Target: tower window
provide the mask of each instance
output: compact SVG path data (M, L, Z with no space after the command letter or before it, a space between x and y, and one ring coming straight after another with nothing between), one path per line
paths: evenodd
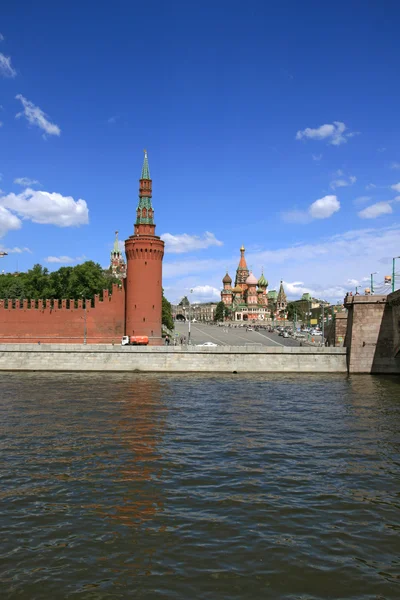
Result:
M143 321L144 323L146 319L144 318L146 317L143 317Z

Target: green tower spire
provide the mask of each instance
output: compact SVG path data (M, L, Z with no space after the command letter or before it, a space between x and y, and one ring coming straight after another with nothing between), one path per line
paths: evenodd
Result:
M137 216L135 225L154 225L154 213L151 200L152 194L152 183L150 175L147 152L148 151L144 150L144 160L141 174L139 192L139 202L137 208Z
M150 174L148 161L147 150L144 150L144 159L141 176L141 179L145 179L149 180L151 179Z
M118 231L116 231L115 234L115 239L112 253L120 253L120 250L118 238Z

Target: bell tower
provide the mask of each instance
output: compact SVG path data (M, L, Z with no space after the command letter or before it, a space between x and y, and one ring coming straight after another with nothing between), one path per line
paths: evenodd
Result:
M147 152L145 149L141 177L139 181L139 200L136 213L136 221L134 225L134 234L125 241L125 249L127 261L126 296L125 335L149 336L149 345L162 345L161 325L162 305L162 263L164 252L164 243L155 233L154 213L152 205L152 182L150 175Z

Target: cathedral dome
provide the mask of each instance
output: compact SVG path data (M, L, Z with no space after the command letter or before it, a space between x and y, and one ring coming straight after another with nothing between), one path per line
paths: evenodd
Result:
M232 282L232 280L228 273L229 272L227 272L222 281L225 284L231 284Z
M238 285L232 289L232 292L237 293L242 293L242 288Z
M265 278L263 273L258 281L258 286L261 287L266 287L268 286L268 282Z
M255 277L253 273L250 273L250 274L247 278L245 283L248 285L257 285L258 281L256 277Z

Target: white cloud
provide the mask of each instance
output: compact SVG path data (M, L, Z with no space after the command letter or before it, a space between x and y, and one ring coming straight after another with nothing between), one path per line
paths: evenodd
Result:
M386 147L381 147L376 150L380 153L382 153L386 151Z
M76 201L70 196L65 197L58 193L51 193L44 191L33 190L29 188L19 194L12 193L0 198L0 206L10 210L16 213L21 217L28 219L36 223L45 224L51 224L64 227L83 225L88 223L88 208L85 200L80 199Z
M56 124L52 123L47 119L47 115L38 107L36 106L30 101L20 94L18 94L15 98L21 101L23 106L24 110L16 115L17 118L24 116L31 125L36 125L46 133L44 134L59 136L61 132L60 128Z
M19 253L18 254L26 252L32 254L32 251L27 247L16 247L8 248L1 245L0 246L0 250L5 252L9 254L15 253Z
M356 182L356 178L355 176L351 176L347 179L341 179L333 180L330 184L330 188L335 189L341 187L346 187L352 185Z
M323 219L328 218L336 212L340 210L340 203L336 195L329 195L317 200L310 205L307 211L294 210L281 213L283 220L287 222L302 224L306 224L310 222L314 219Z
M319 161L321 160L323 155L322 154L316 155L314 155L313 153L312 158L314 161Z
M0 127L3 127L3 123L4 122L0 121Z
M391 188L392 189L398 192L400 192L400 181L399 183L392 185Z
M25 187L36 185L41 185L39 181L25 177L22 177L14 179L14 183L22 186Z
M173 235L169 233L162 234L161 237L165 242L166 252L175 253L186 253L201 249L205 249L212 246L222 246L224 243L218 240L212 232L205 232L203 236L193 236L185 233L183 234Z
M113 115L115 116L111 116L107 121L108 124L115 124L116 122L119 118L119 116L117 115Z
M21 228L22 224L21 220L6 208L0 205L0 237L2 237L11 230L16 230Z
M365 189L368 190L373 189L377 187L376 184L370 183L366 185Z
M67 264L75 263L80 261L84 259L86 257L78 257L74 258L67 256L49 256L43 260L48 263Z
M11 58L4 55L4 54L0 53L0 75L1 75L5 77L12 78L16 77L17 73L15 69L13 67L11 63Z
M389 201L385 201L383 202L379 202L368 207L357 213L359 217L365 219L373 219L384 214L391 214L393 211L391 205Z
M396 170L400 170L400 163L398 162L392 162L390 166L390 168Z
M346 133L347 127L343 122L335 121L331 124L324 124L317 128L307 128L303 130L299 130L296 135L297 140L305 139L322 140L326 140L329 144L338 146L339 145L347 142L347 138L358 134L358 132Z
M220 289L209 285L198 285L190 289L193 291L186 295L189 297L192 304L201 302L214 301L220 301Z
M3 34L0 33L0 42L3 41L5 40L3 39L5 39Z
M340 210L340 203L336 195L328 195L324 197L315 201L309 208L309 212L312 217L316 219L323 219L328 218L336 212Z

